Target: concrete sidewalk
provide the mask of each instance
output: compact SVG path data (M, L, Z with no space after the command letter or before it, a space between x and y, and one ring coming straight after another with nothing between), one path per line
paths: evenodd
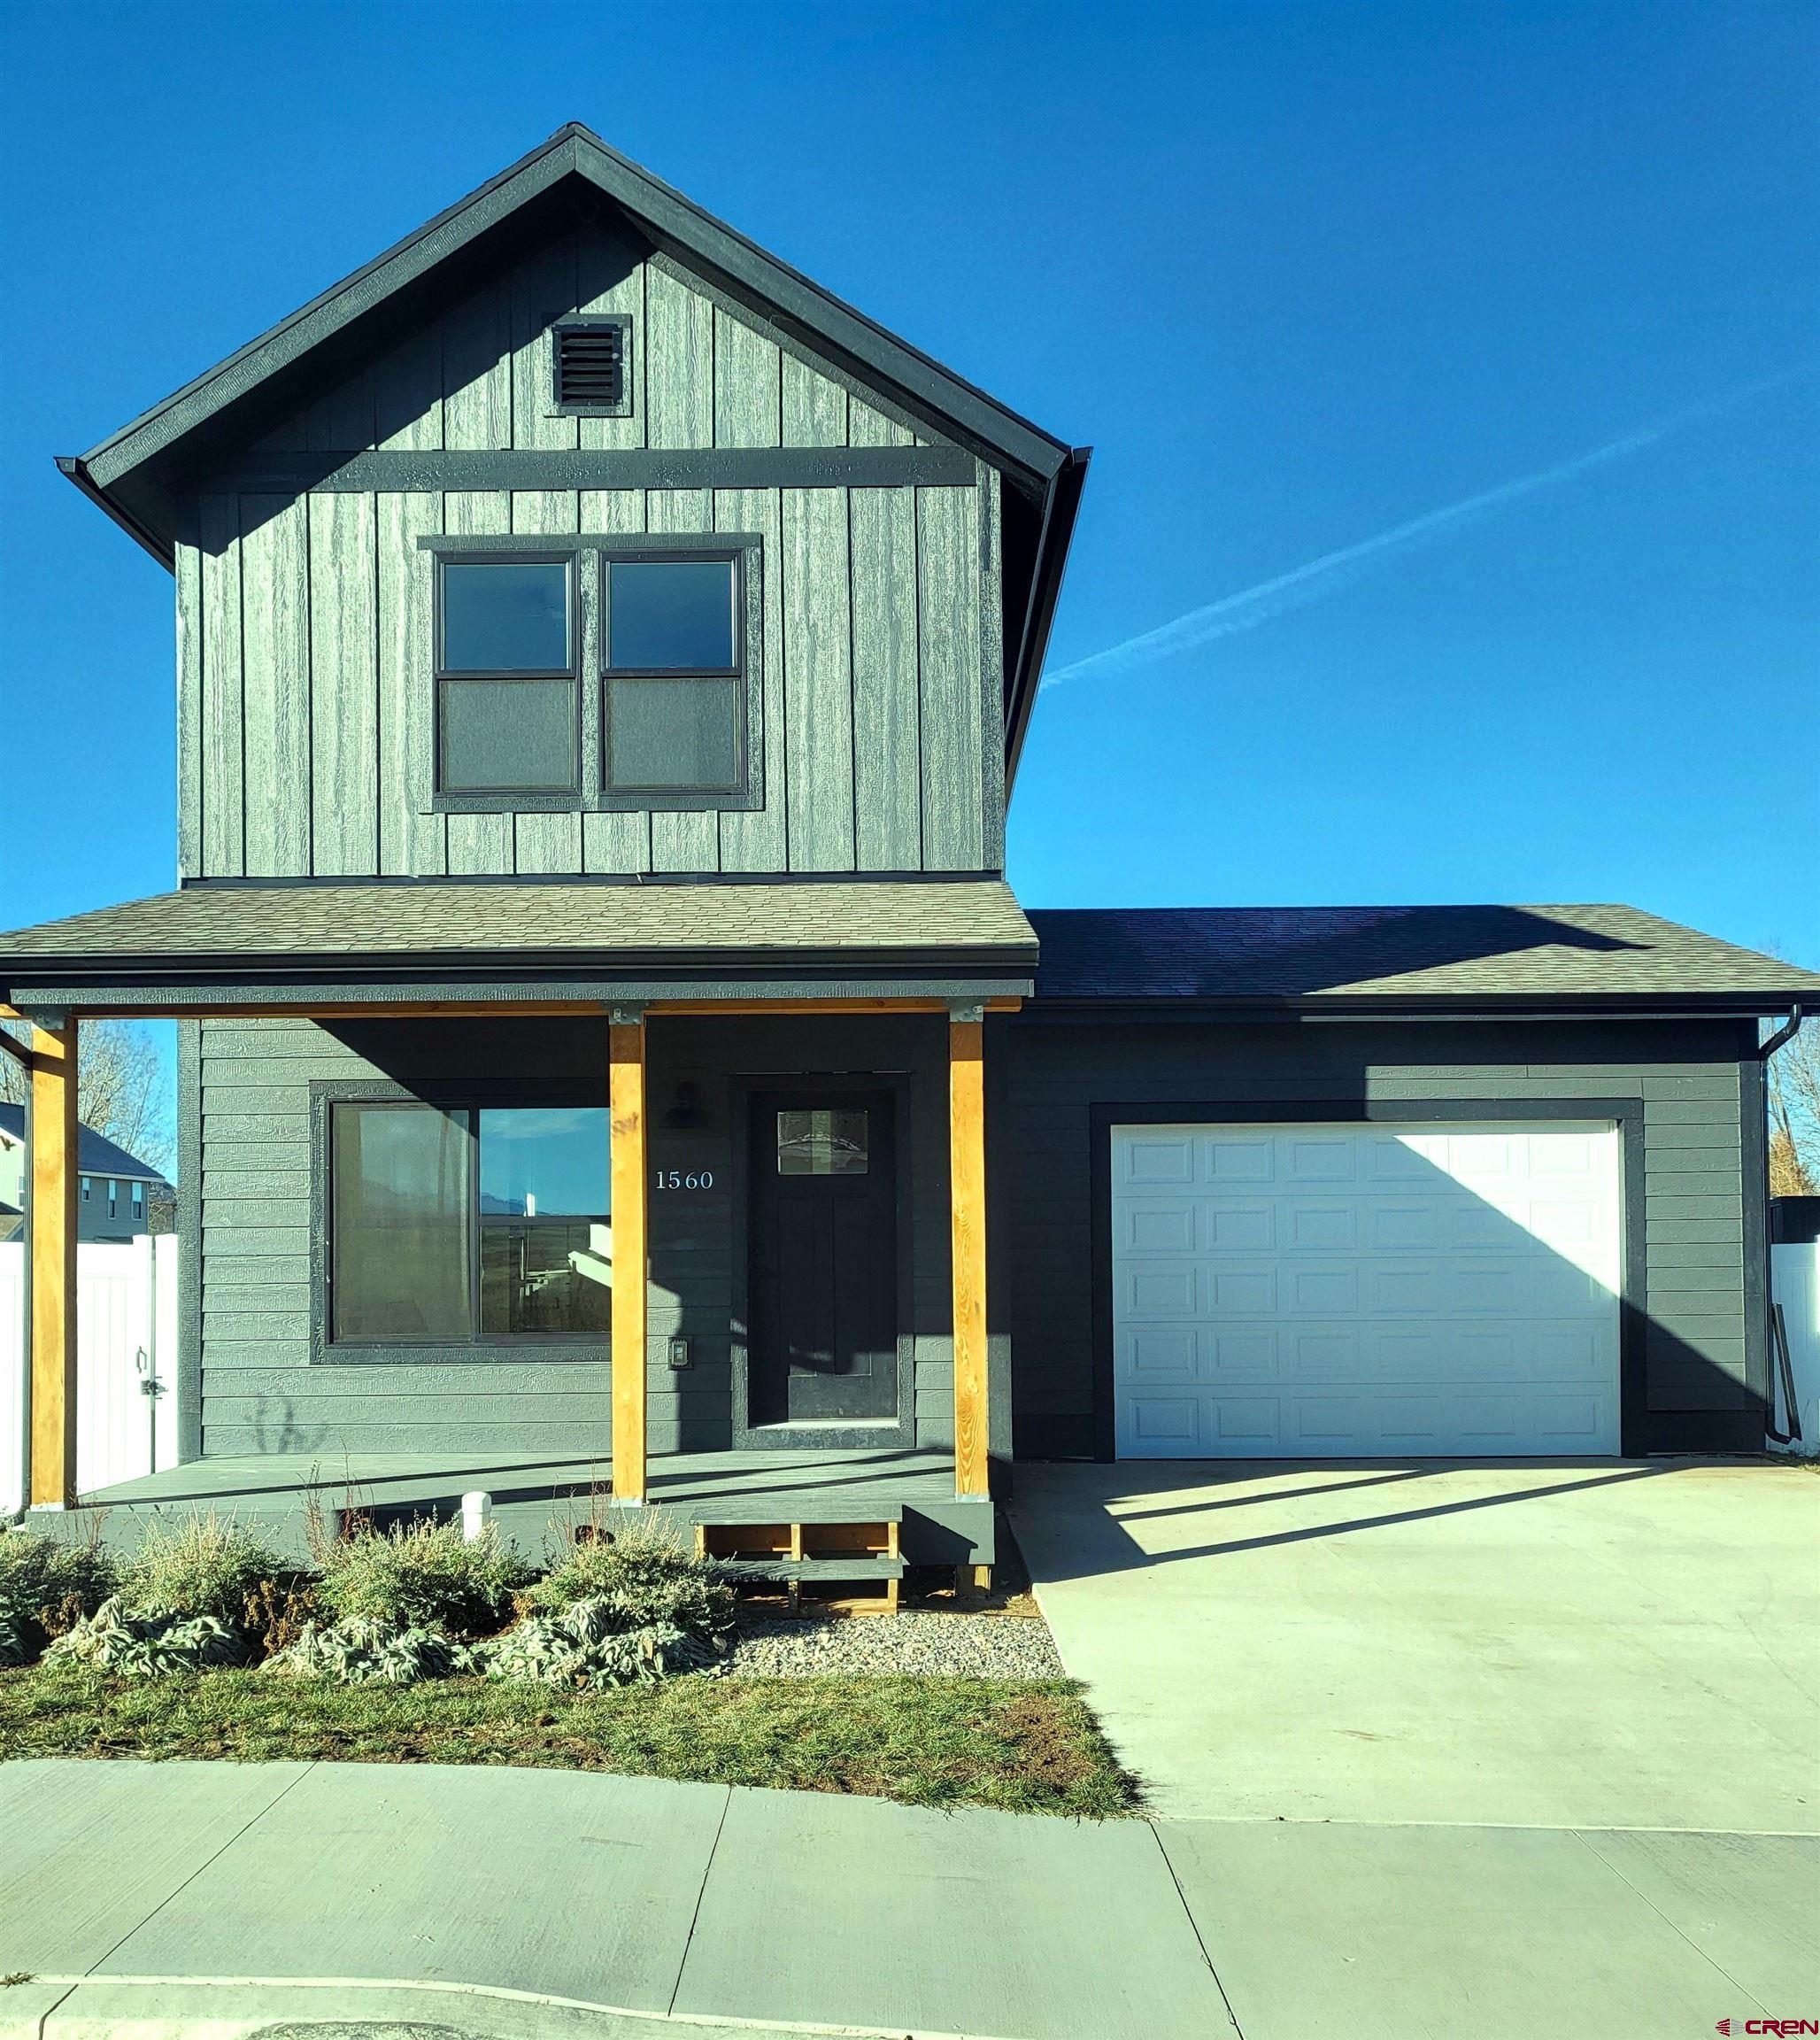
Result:
M0 1990L0 2040L151 2040L206 2029L218 2038L327 2020L414 2024L477 2040L609 2040L737 2028L1049 2040L1303 2040L1469 2030L1479 2040L1585 2029L1639 2040L1758 2016L1812 2016L1820 2006L1808 1928L1820 1905L1820 1843L1805 1837L1205 1820L1084 1824L970 1811L944 1815L871 1801L558 1772L420 1766L165 1764L26 1762L0 1766L0 1971L33 1979Z

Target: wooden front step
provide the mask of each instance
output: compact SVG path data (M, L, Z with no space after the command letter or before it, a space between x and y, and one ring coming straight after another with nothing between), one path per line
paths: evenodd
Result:
M737 1583L783 1585L793 1605L805 1582L879 1582L884 1589L880 1604L885 1611L896 1612L905 1565L900 1549L900 1525L895 1514L883 1518L852 1522L726 1523L699 1522L695 1529L698 1555L715 1560L727 1577Z

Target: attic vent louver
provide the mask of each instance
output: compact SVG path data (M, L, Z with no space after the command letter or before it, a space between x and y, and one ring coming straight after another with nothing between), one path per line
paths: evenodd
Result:
M553 372L555 402L559 409L622 414L629 409L628 365L630 336L629 319L608 317L564 326L555 330Z

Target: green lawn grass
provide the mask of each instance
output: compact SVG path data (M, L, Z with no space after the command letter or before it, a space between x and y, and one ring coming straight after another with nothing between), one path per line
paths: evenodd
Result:
M0 1759L27 1757L413 1761L567 1767L721 1783L876 1796L927 1806L982 1805L1009 1811L1101 1818L1133 1812L1136 1796L1073 1684L907 1676L807 1679L682 1678L658 1686L570 1693L461 1678L400 1688L352 1687L227 1669L146 1681L119 1681L59 1666L0 1673Z

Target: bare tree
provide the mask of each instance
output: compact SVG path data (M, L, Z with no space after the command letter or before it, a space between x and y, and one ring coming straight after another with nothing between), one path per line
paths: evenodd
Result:
M79 1117L82 1122L149 1164L168 1174L173 1162L171 1087L167 1070L156 1040L144 1024L123 1020L104 1020L82 1024L78 1030ZM26 1069L9 1055L0 1054L0 1101L23 1102L28 1082ZM27 1038L30 1029L13 1024L8 1029L17 1038Z
M1810 1020L1770 1059L1767 1070L1771 1195L1820 1194L1820 1024Z

